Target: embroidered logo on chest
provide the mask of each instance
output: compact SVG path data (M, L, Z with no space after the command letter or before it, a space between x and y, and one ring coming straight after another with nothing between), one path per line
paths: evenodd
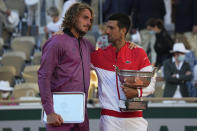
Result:
M127 64L130 64L132 62L128 60L124 62Z

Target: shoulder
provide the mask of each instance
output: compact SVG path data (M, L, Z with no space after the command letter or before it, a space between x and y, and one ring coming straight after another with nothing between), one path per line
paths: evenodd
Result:
M164 67L166 65L172 64L172 58L168 58L170 59L166 59L163 63L164 63Z
M68 41L72 39L68 36L64 34L62 35L56 35L48 39L45 43L43 47L43 51L44 49L53 48L62 48L60 47L65 46L65 44L71 43Z
M82 41L89 45L92 44L87 38L82 38Z
M95 50L95 46L93 42L92 44L87 38L82 38L82 40L90 49Z
M104 56L102 55L106 56L110 56L111 54L111 52L114 52L112 51L116 49L111 45L110 45L104 48L99 48L92 53L92 56L102 56L100 55Z
M145 52L145 50L140 46L138 46L132 50L140 52Z
M143 48L139 46L138 46L135 48L129 50L134 51L132 52L138 55L141 56L147 55L147 54Z
M184 61L184 65L187 66L191 67L190 66L190 64L186 61Z

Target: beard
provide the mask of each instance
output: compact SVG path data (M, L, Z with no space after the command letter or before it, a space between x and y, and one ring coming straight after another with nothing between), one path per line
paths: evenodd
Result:
M82 37L89 31L82 31L75 23L74 28L79 35L81 37Z

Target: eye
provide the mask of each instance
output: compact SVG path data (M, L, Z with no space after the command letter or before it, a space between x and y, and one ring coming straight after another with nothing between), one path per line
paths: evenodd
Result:
M111 26L107 26L108 29L113 30L113 27Z

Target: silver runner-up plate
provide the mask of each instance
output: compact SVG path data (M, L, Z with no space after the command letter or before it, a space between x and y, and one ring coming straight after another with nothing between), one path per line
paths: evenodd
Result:
M82 123L84 121L85 115L85 93L81 92L53 92L53 104L55 113L59 114L63 119L64 121L64 123ZM41 118L44 123L47 123L47 116L44 110L42 112L42 118Z

